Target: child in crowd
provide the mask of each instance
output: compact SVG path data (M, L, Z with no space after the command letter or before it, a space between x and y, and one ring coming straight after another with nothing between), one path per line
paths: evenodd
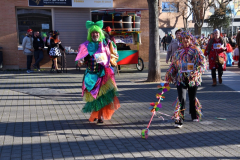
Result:
M228 42L226 47L227 49L226 53L227 55L227 59L226 66L232 66L233 61L233 57L232 54L233 50L230 44Z

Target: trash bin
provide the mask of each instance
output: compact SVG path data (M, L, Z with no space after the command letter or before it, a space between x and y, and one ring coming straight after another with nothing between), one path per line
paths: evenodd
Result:
M3 66L3 54L2 49L4 48L0 47L0 68L4 67Z

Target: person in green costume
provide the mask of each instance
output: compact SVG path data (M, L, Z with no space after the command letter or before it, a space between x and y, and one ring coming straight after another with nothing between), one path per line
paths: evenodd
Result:
M113 113L121 106L117 97L118 93L113 70L111 68L111 51L110 46L115 47L110 40L106 40L102 30L103 22L99 21L95 23L91 21L87 21L86 24L88 31L87 41L81 44L80 43L78 55L75 60L78 62L78 66L87 65L87 68L84 75L82 86L82 91L83 99L87 102L81 110L85 113L92 113L89 119L90 123L97 120L98 125L103 123L103 119L107 120L111 119ZM116 52L116 47L112 49Z

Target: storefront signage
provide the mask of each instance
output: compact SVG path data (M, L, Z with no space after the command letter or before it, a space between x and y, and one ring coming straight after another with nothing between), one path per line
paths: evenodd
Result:
M113 8L113 0L28 0L29 2L29 6L70 6L80 8Z
M29 0L29 6L72 6L72 0Z
M113 0L72 0L72 7L90 8L113 8Z
M134 44L135 43L134 38L134 36L132 35L125 36L119 35L114 35L114 36L116 43L121 43L130 44Z
M49 24L42 24L42 29L49 29Z

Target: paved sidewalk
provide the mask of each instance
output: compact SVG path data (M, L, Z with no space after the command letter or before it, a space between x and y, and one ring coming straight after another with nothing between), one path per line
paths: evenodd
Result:
M156 101L155 94L158 93L157 87L158 83L143 83L147 76L146 70L139 72L135 70L123 70L120 75L116 77L117 84L119 89L119 99L121 103L121 107L114 115L112 119L101 126L88 122L89 114L84 114L80 111L84 104L81 95L81 83L83 72L72 71L66 74L51 74L47 72L27 74L24 72L0 72L0 95L0 160L16 159L27 160L34 159L38 160L45 159L118 159L165 159L172 160L179 159L183 160L187 159L192 160L240 159L240 141L239 116L240 92L239 85L240 75L227 72L224 73L223 84L215 87L211 86L212 82L209 76L210 72L203 75L203 85L199 87L197 96L203 107L204 118L202 122L191 122L189 113L186 110L186 120L182 129L174 129L172 121L170 117L164 116L165 121L155 116L151 125L148 139L141 139L140 133L142 129L146 128L151 116L149 109L149 103ZM177 96L176 87L172 86L171 90L165 94L166 98L162 103L162 107L160 111L171 116L175 108L171 106ZM215 118L217 117L226 118L226 120L220 120ZM161 75L164 76L164 68ZM166 68L164 64L161 67Z

